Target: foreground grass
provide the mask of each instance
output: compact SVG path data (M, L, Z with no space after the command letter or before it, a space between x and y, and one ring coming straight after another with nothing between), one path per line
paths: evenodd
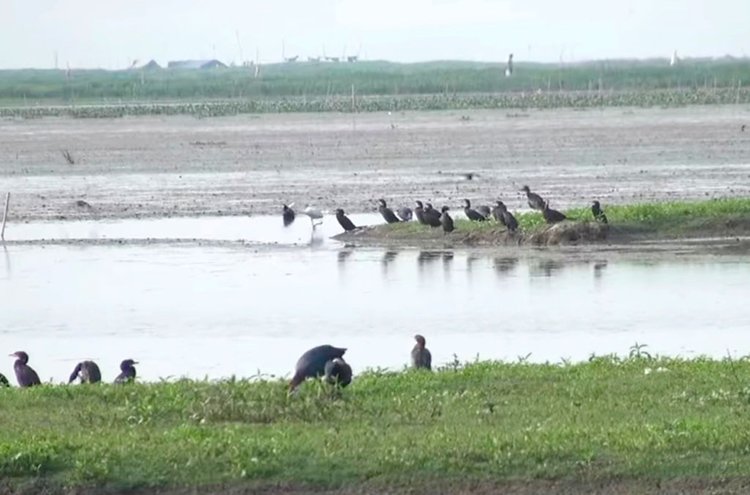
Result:
M750 361L653 359L643 353L631 358L600 357L581 364L475 363L431 373L364 373L339 396L315 382L307 382L298 397L287 397L284 382L223 381L214 383L185 381L127 386L45 386L30 390L0 389L0 478L13 486L43 478L54 485L128 487L203 485L224 482L290 483L323 487L343 487L367 481L393 487L438 479L486 480L527 479L700 478L705 480L750 476L750 390L746 387Z
M618 233L649 236L672 237L703 235L723 235L737 230L746 231L750 228L750 198L734 198L699 201L683 201L621 205L602 205L608 218L610 226ZM527 233L537 232L546 226L540 211L515 213L521 231ZM463 219L456 219L456 231L474 233L490 233L500 230L495 222L473 222ZM386 227L397 237L405 237L414 236L430 230L416 222L390 224ZM565 210L564 213L569 219L577 221L594 221L589 207Z

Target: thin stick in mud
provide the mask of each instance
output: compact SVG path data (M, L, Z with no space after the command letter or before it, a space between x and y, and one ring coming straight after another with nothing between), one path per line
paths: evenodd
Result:
M10 193L11 192L7 192L6 197L3 215L2 225L2 229L0 231L0 238L4 243L4 235L7 219L7 215L9 207Z

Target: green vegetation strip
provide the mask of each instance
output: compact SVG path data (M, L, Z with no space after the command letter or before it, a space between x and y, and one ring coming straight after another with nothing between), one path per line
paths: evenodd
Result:
M367 481L389 486L439 479L483 480L530 479L614 479L623 477L719 479L750 476L750 360L729 360L652 358L636 346L630 358L594 357L582 364L545 364L485 362L449 366L437 372L368 372L357 376L351 386L338 393L316 382L307 382L297 396L288 396L284 381L184 381L126 386L101 385L61 386L0 390L0 478L13 486L43 479L58 486L163 487L243 481L341 488Z
M746 230L750 225L750 198L732 198L700 201L682 201L620 205L610 205L602 204L611 227L625 232L666 235L675 235L701 233L708 234L729 232L735 227L740 227ZM521 231L528 232L539 231L545 224L541 212L520 212L515 214ZM486 222L472 222L462 219L455 221L457 231L482 233L497 230L497 225L494 221ZM416 222L389 224L387 228L397 236L407 237L429 229ZM564 212L569 219L577 221L594 221L590 207L569 209Z

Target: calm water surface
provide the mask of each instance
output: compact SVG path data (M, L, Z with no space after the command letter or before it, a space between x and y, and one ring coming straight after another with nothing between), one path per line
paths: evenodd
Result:
M79 359L97 359L107 380L115 377L119 361L130 356L139 361L138 372L146 380L184 376L213 378L262 374L288 375L301 351L323 342L350 348L346 355L356 371L371 367L399 368L407 363L414 333L424 333L436 363L479 358L513 360L530 353L530 361L584 360L592 353L626 353L635 342L648 344L649 352L676 355L743 355L750 352L750 315L746 301L750 288L750 260L715 258L644 262L636 257L567 262L528 253L357 249L326 239L341 230L329 218L312 238L309 220L300 217L291 230L279 228L279 218L194 219L8 225L7 239L149 237L223 239L285 244L270 250L251 245L222 247L185 245L111 246L10 245L0 252L0 349L4 354L25 349L43 380L63 381ZM11 357L0 368L5 375L13 372ZM249 234L248 225L259 226L268 221L268 231L259 228Z

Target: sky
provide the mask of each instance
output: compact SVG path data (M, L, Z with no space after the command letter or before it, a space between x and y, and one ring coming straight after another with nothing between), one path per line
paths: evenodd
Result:
M599 59L670 57L675 49L680 57L745 56L750 50L750 0L739 0L531 0L0 0L0 68L95 68L118 69L153 59L164 65L168 60L217 58L227 63L256 60L266 63L297 55L303 60L307 57L357 55L361 58L403 62L450 60L505 61L511 51L516 61L567 62Z

